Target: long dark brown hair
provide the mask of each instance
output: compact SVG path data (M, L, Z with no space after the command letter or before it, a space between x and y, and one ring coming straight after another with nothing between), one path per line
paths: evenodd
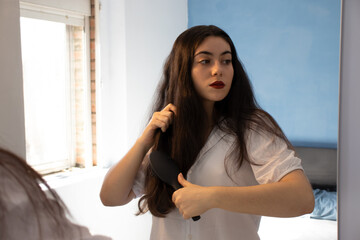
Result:
M285 140L290 148L292 147L275 120L257 104L250 81L239 59L234 45L228 34L218 27L211 25L209 26L195 26L183 32L176 40L170 54L165 62L162 80L159 85L153 112L162 110L167 104L172 103L177 107L177 113L172 124L165 133L161 133L160 137L155 142L153 149L160 150L168 153L177 164L185 177L188 171L194 163L198 154L206 141L209 121L227 133L236 136L237 144L234 151L238 169L245 160L251 162L246 149L245 134L248 129L253 129L257 131L269 132ZM202 102L194 87L191 74L195 51L202 42L209 36L221 37L230 45L234 72L231 89L226 97L221 101L214 103L213 119L207 119ZM146 169L145 186L145 193L139 201L139 214L148 210L155 216L164 217L175 207L171 199L173 191L172 187L158 179L152 172L149 165Z
M6 179L14 183L21 188L21 192L25 194L29 202L26 206L32 209L36 218L39 236L40 239L43 239L42 234L45 231L50 231L53 235L54 239L65 239L69 235L66 231L66 225L70 223L66 220L66 214L70 214L65 205L56 192L50 188L50 187L38 172L37 172L20 157L6 150L0 148L0 169L2 174L6 174ZM8 194L0 185L0 213L0 239L8 239L7 234L6 223L9 213L6 207L9 203L5 202L4 197ZM46 218L47 224L51 229L42 230L41 214L45 214ZM25 219L31 216L24 216L24 212L23 216L19 216L19 220L18 224L22 226L21 219ZM41 187L42 184L49 194L48 196ZM19 231L26 228L20 226Z

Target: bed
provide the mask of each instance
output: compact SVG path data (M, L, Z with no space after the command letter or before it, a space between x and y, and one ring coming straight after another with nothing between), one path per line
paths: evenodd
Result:
M337 175L337 150L328 148L296 147L296 154L302 159L302 163L306 174L309 180L312 185L315 198L315 208L313 213L298 217L292 218L283 218L263 217L260 224L259 233L261 240L333 240L337 240L337 195L336 191Z

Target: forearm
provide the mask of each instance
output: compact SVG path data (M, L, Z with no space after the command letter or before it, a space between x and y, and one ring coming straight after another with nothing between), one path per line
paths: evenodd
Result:
M132 188L136 175L145 156L148 150L142 143L138 140L124 157L115 165L110 169L106 175L101 189L100 196L102 203L107 206L114 206L123 205L127 203L131 200L131 196Z
M280 182L246 187L211 187L212 198L210 198L211 204L211 208L219 208L230 211L258 215L278 217L292 217L301 215L312 212L314 205L314 200L311 188L305 176L302 176L302 172L299 170L292 173L292 176L286 177ZM295 176L297 180L293 180ZM303 180L298 181L299 178Z
M156 131L157 132L159 128L164 133L172 122L174 114L176 114L176 107L170 103L164 109L159 112L155 112L152 117L141 136L138 139L134 145L124 157L113 167L109 171L105 177L100 194L100 197L103 204L109 206L114 206L123 205L129 202L134 197L134 193L132 192L132 188L136 175L145 156L154 144Z

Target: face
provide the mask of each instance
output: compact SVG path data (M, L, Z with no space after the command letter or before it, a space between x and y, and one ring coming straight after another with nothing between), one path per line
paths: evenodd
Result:
M232 58L230 45L221 37L209 36L203 41L195 51L191 75L196 91L203 100L205 105L209 105L213 106L214 102L223 100L226 97L230 90L234 73L232 62Z

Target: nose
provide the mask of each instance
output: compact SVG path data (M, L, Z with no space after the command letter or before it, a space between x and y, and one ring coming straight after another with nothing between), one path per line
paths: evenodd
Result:
M211 72L212 76L222 76L222 67L220 62L219 61L215 61L212 67Z

